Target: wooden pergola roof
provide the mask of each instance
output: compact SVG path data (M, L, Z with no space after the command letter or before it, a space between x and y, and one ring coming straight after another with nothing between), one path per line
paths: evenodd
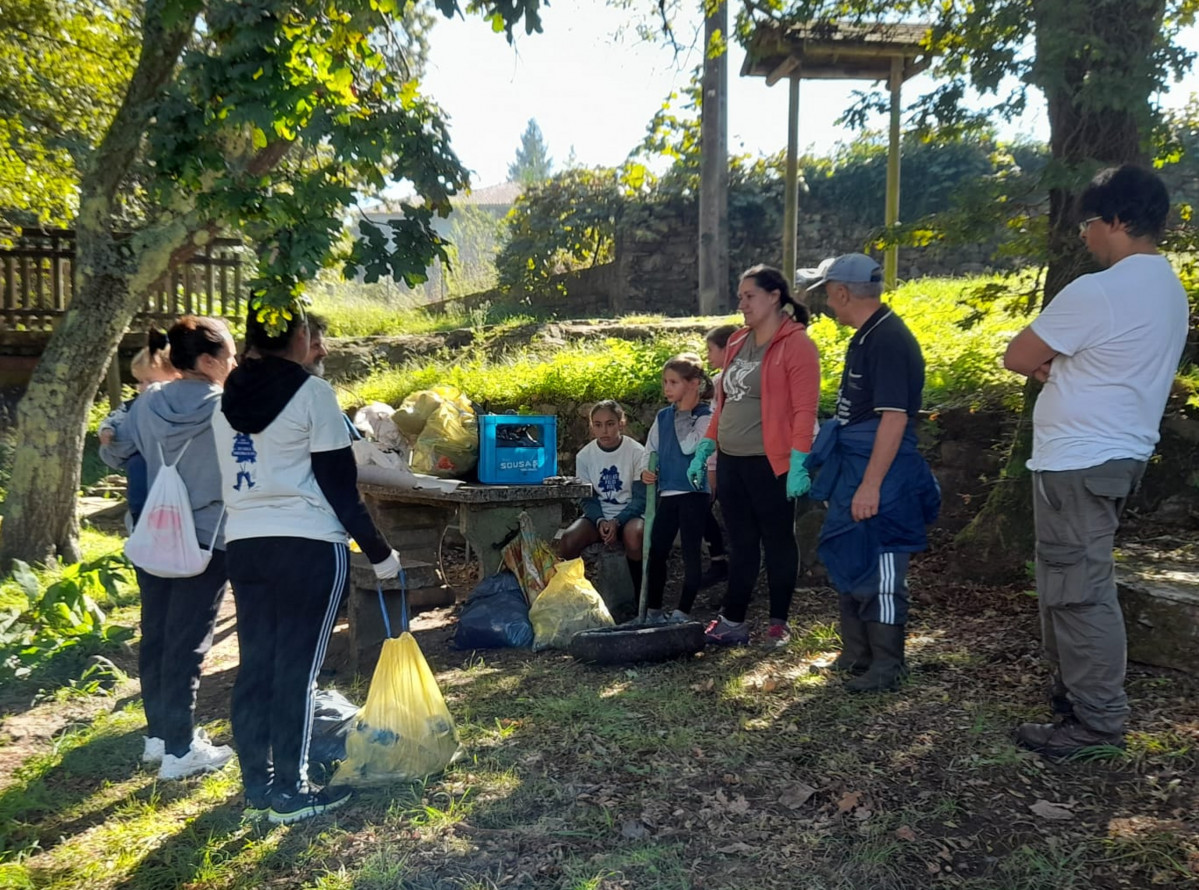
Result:
M827 21L786 26L763 22L756 27L747 47L745 60L740 72L742 76L764 76L769 86L794 74L809 79L845 79L888 80L892 75L892 59L902 58L902 79L906 80L925 69L931 57L924 41L928 32L927 25L903 23L854 24L834 21Z

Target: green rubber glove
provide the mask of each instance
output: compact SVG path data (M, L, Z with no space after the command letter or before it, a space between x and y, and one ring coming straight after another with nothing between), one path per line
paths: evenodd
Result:
M796 499L806 494L811 489L811 480L805 462L808 454L792 449L786 485L786 494L789 499Z
M709 458L716 451L716 444L714 440L704 437L697 446L687 472L687 479L695 490L703 490L706 479L706 465Z

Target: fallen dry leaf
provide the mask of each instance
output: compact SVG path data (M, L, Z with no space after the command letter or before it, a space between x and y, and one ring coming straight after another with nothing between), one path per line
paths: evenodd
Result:
M732 813L739 815L747 814L750 808L750 804L743 795L738 795L732 802L728 804L727 809Z
M621 833L622 836L633 840L638 840L644 838L649 835L649 831L643 823L639 820L627 820L622 824Z
M859 804L864 792L859 791L845 792L838 802L837 806L838 812L843 814L848 812Z
M779 687L779 681L773 678L767 678L762 681L761 688L763 692L770 693Z
M1074 818L1074 814L1066 807L1058 804L1054 804L1044 800L1039 800L1034 804L1029 806L1029 809L1036 815L1044 819L1062 821Z
M779 800L781 804L789 809L796 809L800 807L805 803L816 793L816 789L802 782L798 782L786 790L780 795Z
M910 826L904 825L895 830L895 834L896 838L905 841L911 842L916 840L916 833Z

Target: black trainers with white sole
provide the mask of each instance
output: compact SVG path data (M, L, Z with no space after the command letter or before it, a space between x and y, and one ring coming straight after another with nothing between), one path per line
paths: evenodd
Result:
M289 824L312 818L336 810L349 801L352 793L350 787L340 786L316 791L310 791L287 794L278 793L274 795L268 816L270 822L274 824Z

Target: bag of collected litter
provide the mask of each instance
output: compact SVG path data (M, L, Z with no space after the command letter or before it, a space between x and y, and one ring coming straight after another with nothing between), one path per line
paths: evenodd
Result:
M529 608L517 579L511 572L501 571L479 583L469 595L459 616L453 644L457 649L479 649L529 646L533 641L533 628L528 616Z
M584 564L581 558L561 562L542 593L530 607L529 616L534 632L533 651L549 648L567 649L573 635L581 631L614 625L614 621L601 597L584 575Z
M454 387L440 385L428 390L419 391L408 396L391 418L396 426L412 444L410 463L413 471L443 477L463 476L475 467L478 459L479 445L476 414L469 400Z
M314 712L308 754L310 777L319 783L323 784L338 762L346 758L346 739L360 708L338 691L319 689L314 695Z
M501 553L504 564L515 576L525 594L526 602L531 603L539 596L554 573L557 559L552 549L537 533L531 517L523 510L518 516L519 528L517 535L505 545Z
M455 725L431 670L414 637L408 631L407 603L401 572L402 632L398 638L392 638L385 607L383 613L387 635L363 707L358 713L346 738L346 755L330 783L360 786L398 781L415 781L443 771L458 754L459 744ZM383 595L380 587L378 593L382 609Z

